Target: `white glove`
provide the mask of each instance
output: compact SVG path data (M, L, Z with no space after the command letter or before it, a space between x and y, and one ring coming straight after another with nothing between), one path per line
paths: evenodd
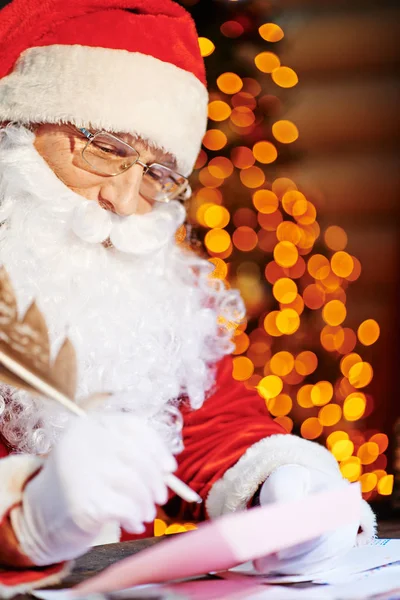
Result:
M78 418L66 432L48 457L42 470L27 485L24 492L22 506L13 510L11 514L13 528L23 552L38 566L50 564L73 558L83 553L90 547L105 524L115 522L131 533L142 533L145 529L142 523L152 521L156 514L156 504L162 505L167 501L168 493L164 480L165 476L176 469L176 461L158 434L141 419L128 413L113 413Z
M322 570L332 568L336 560L340 558L355 545L359 523L357 522L343 527L314 539L256 560L253 564L257 570L263 573L276 573L290 575L295 574L299 575L315 573ZM322 471L301 466L289 464L276 469L263 484L260 493L260 504L263 505L274 502L286 502L300 499L304 496L338 486L338 481ZM341 480L339 485L347 485L347 480Z

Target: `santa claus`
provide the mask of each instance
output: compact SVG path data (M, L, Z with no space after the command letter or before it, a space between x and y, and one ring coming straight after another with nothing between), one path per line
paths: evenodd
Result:
M66 562L98 544L150 533L157 506L164 505L166 513L201 520L244 509L253 504L286 501L330 486L345 485L334 457L322 446L285 433L268 415L262 398L231 378L232 327L244 317L240 295L209 276L212 265L175 242L175 233L186 217L181 200L189 193L188 180L206 128L207 98L205 75L194 24L185 9L170 0L53 0L11 0L0 13L0 263L6 267L18 299L21 315L34 298L47 321L53 356L68 333L77 353L79 370L78 403L88 411L86 419L72 416L58 405L2 384L0 391L0 594L54 581L62 572ZM361 522L257 563L260 568L288 573L315 571L374 533L374 517L365 503ZM202 506L185 503L168 491L165 481L172 471L203 498ZM102 391L103 401L93 406L84 399Z

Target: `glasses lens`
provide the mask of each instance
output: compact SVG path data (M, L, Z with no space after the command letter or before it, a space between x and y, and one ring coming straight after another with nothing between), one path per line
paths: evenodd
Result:
M100 173L111 175L116 175L126 170L134 164L139 159L139 153L127 144L110 134L104 133L98 133L89 141L84 150L82 155L87 164L94 170Z
M188 182L186 178L165 166L157 164L152 164L143 177L140 192L147 198L160 202L167 202L182 193L188 184Z

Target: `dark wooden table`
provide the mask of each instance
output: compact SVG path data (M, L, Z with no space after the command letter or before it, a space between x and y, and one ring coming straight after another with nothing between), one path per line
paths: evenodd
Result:
M75 566L72 572L63 582L60 587L71 587L94 575L107 567L120 560L136 553L155 544L164 539L159 537L157 538L149 538L137 541L110 544L96 547L83 556L76 560ZM379 537L386 538L400 538L400 520L396 521L382 521L379 525ZM32 597L28 595L18 595L15 600L32 600Z

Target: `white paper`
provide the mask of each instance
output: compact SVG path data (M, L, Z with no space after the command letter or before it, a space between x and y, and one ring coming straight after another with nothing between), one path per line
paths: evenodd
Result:
M251 562L245 563L232 569L231 572L246 575L261 577L269 584L279 584L305 582L312 581L316 583L339 583L342 581L347 581L349 575L353 576L356 574L400 561L400 539L377 539L367 545L354 548L346 554L335 564L334 568L323 571L317 574L305 575L287 575L283 576L265 575L261 574L255 570Z

